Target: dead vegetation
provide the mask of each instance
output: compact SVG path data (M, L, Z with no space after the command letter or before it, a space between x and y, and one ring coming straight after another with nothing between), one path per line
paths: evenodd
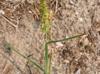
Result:
M53 13L52 19L51 36L52 40L62 39L63 38L73 36L73 35L85 33L85 35L79 38L64 42L53 44L52 43L49 47L50 52L52 52L52 70L51 74L100 74L100 0L47 0L47 5L48 3L49 8ZM43 48L45 40L44 34L41 32L40 27L40 23L39 0L0 0L0 62L1 60L0 67L0 73L3 74L42 74L42 72L41 71L26 60L14 52L9 50L6 50L4 46L5 41L6 41L12 44L16 49L27 57L35 59L39 63L43 65L44 60L43 59L44 50Z

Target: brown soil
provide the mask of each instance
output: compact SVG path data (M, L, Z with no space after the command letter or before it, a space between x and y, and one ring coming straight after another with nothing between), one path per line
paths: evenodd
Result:
M63 46L59 47L58 46L57 44L50 45L49 50L51 51L52 55L52 70L51 74L100 74L100 0L48 0L49 9L53 12L52 22L51 35L53 40L61 39L65 37L68 37L73 36L79 34L85 33L85 35L79 38L78 38L64 42L62 42ZM0 0L0 62L1 60L0 67L0 74L43 74L43 73L30 63L25 59L14 52L7 49L4 46L5 41L9 42L10 44L14 46L15 49L24 55L28 57L32 58L38 62L39 63L43 65L43 57L44 51L43 47L45 42L45 38L43 33L42 33L40 29L39 12L39 0Z

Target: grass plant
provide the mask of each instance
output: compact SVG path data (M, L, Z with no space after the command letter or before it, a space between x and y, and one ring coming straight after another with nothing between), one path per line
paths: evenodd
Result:
M10 43L6 42L4 46L6 49L12 49L10 50L14 51L22 57L29 61L39 69L45 73L43 74L50 74L51 70L51 59L50 61L51 57L49 56L48 49L48 45L52 43L60 42L68 40L82 36L84 34L73 36L71 37L58 40L51 40L48 38L49 32L50 34L51 23L49 22L51 22L49 18L50 14L49 13L48 7L46 1L47 0L40 0L40 11L41 25L41 29L43 33L44 33L46 37L44 51L45 49L44 56L44 67L40 67L42 66L33 60L35 59L30 59L24 55L22 54L13 47Z
M50 58L49 60L48 48L49 44L56 43L56 42L60 42L68 40L79 37L85 34L80 34L82 35L76 35L71 37L58 40L51 40L45 43L45 57L44 55L45 61L45 66L43 67L39 64L37 62L36 63L34 59L30 59L24 55L22 54L13 47L10 43L6 42L4 45L5 48L9 50L9 49L15 52L19 55L27 60L37 67L39 69L45 73L43 74L50 74L50 68L51 64L49 63L50 61L49 62Z

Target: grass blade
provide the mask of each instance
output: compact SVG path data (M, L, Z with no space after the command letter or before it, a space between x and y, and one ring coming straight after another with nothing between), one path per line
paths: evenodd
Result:
M48 50L48 45L52 43L60 42L68 40L79 37L85 35L83 34L79 35L78 35L67 38L62 39L58 40L53 40L46 42L45 47L45 58L44 56L45 62L45 74L50 74L49 68L50 64L49 62L49 58L48 53L49 55Z
M44 69L32 59L30 59L22 54L18 51L15 49L14 50L14 46L13 48L10 43L6 42L4 45L5 48L9 48L14 51L19 55L24 58L30 62L42 71L44 72Z

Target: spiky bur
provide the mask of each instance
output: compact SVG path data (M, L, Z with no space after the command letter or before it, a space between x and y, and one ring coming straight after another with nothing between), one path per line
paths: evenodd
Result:
M46 1L47 0L40 0L40 12L41 24L41 30L45 33L47 34L48 33L50 29L50 25L49 12L48 7Z

